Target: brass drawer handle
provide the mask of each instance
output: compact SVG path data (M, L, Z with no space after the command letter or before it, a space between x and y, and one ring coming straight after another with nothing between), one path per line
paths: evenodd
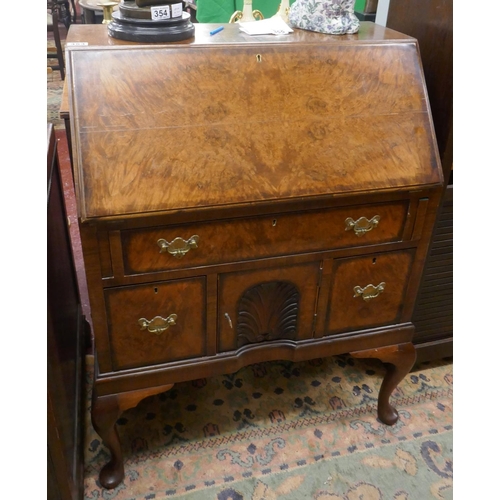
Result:
M367 301L373 299L377 297L384 291L386 284L385 282L381 282L378 286L373 286L375 285L370 284L363 288L359 286L354 286L354 297L362 296L363 300Z
M369 220L365 217L361 217L355 221L350 217L345 220L346 228L346 232L352 228L357 236L361 236L375 228L379 222L381 217L378 215L376 215Z
M160 248L160 253L168 252L175 257L179 259L186 255L190 250L198 247L199 237L198 235L192 235L187 241L177 236L172 242L168 242L164 239L160 239L156 242Z
M141 331L146 329L150 332L159 335L165 331L171 326L176 324L177 314L171 314L166 318L159 316L155 316L152 320L148 320L144 318L139 319L138 322L141 327Z

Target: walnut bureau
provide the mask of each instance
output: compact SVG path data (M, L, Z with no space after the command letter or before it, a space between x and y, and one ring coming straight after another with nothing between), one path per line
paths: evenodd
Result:
M108 38L105 25L72 25L67 44L67 86L79 220L94 332L96 366L92 413L93 425L112 455L100 475L101 484L109 489L120 483L124 473L123 458L115 424L121 413L148 396L168 390L174 383L235 371L247 364L280 359L296 361L339 354L378 358L388 365L378 398L378 418L391 426L399 416L389 402L390 394L415 363L412 314L443 183L443 179L416 39L364 21L358 34L337 37L296 30L288 36L251 37L238 32L238 25L228 25L215 37L208 36L214 25L197 24L194 39L174 44L134 44Z

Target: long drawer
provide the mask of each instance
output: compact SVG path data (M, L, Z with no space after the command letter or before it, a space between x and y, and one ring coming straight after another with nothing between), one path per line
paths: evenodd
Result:
M284 255L399 241L402 237L408 210L408 201L399 201L390 203L282 214L261 217L234 219L204 223L160 227L141 230L126 230L121 232L124 266L125 275L209 265Z

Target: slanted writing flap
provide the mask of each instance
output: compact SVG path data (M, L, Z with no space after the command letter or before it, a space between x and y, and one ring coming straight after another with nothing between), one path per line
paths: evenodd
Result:
M416 44L407 42L358 44L351 42L330 44L278 43L167 47L93 48L71 52L72 119L76 141L76 166L79 181L80 211L84 218L112 216L315 196L418 188L443 182Z

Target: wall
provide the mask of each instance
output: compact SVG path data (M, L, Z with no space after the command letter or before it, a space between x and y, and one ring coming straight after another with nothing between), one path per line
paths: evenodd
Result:
M379 0L378 2L378 6L376 16L375 23L384 26L386 26L387 18L389 9L390 1L391 0Z

